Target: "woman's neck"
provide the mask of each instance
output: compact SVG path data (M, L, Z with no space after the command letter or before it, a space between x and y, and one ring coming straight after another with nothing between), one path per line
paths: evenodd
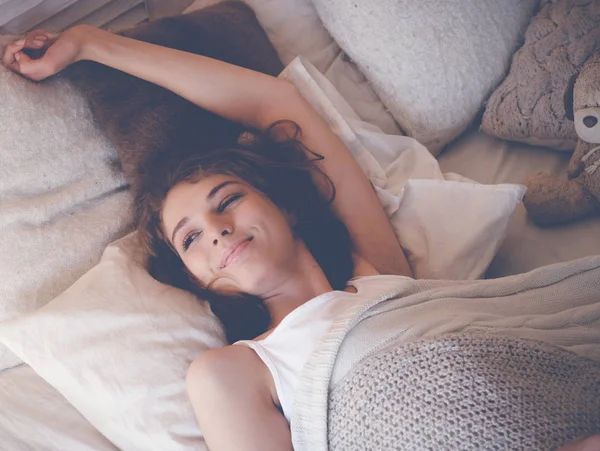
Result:
M305 245L301 243L298 250L298 257L295 261L294 265L288 268L279 285L268 293L263 294L262 296L272 318L271 327L275 327L292 311L301 305L314 298L324 293L332 291L332 288L327 278L319 265Z

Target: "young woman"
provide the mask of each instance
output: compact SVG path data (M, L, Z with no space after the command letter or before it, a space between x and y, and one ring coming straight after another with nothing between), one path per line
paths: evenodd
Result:
M249 143L207 154L179 165L147 199L141 215L149 240L160 239L176 255L196 284L211 300L211 306L224 322L230 341L246 339L233 345L203 353L190 367L187 379L189 396L210 450L292 450L289 422L293 401L293 386L312 347L340 309L356 295L367 295L377 283L378 274L411 276L410 269L390 224L366 176L340 140L288 82L208 58L136 41L86 26L77 26L57 36L38 30L8 46L3 59L6 66L31 79L41 80L58 72L71 63L88 58L160 85L204 108L259 131ZM253 331L240 331L239 319L228 321L230 312L218 310L223 305L264 310L263 323ZM21 51L25 48L46 49L44 57L34 61Z
M343 144L288 82L208 58L121 37L89 26L77 26L57 36L38 30L9 45L4 54L4 65L33 80L41 80L80 60L94 60L164 87L206 109L265 133L262 140L288 154L287 169L288 178L295 174L302 185L302 174L313 173L322 195L320 207L318 196L313 195L310 204L320 209L311 216L321 218L330 209L322 207L332 195L330 181L336 190L331 207L348 229L355 251L352 259L349 239L344 252L351 260L347 278L383 273L410 275L410 269L391 226L369 181ZM265 339L290 312L314 298L332 291L332 285L306 244L293 230L305 217L297 218L296 200L288 203L286 212L238 173L214 169L212 173L176 183L168 192L161 209L161 231L166 240L201 286L219 294L247 293L263 300L271 320L266 333L256 339ZM235 345L205 353L191 365L188 376L189 395L210 450L277 450L292 449L288 422L291 412L282 413L274 378L265 363L250 346ZM280 143L268 129L280 120L292 121L301 132ZM33 61L23 52L24 48L46 49L45 56ZM244 156L239 149L228 153L231 162L240 161ZM269 160L255 161L254 169L265 168ZM318 170L307 169L316 155L323 156L313 164ZM301 156L296 151L304 147L313 151ZM343 227L330 226L331 231L343 233ZM245 149L249 161L257 154ZM342 261L345 257L332 255L329 259ZM226 154L222 151L216 161L222 161ZM324 235L336 237L336 233L322 231ZM274 191L281 191L281 180ZM335 288L344 289L345 281ZM311 185L307 179L303 187Z

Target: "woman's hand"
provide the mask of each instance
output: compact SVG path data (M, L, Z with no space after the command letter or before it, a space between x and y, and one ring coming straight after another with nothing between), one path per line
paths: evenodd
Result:
M58 35L42 30L37 30L30 32L24 37L8 45L5 50L3 57L3 62L5 66L31 80L40 81L59 72L71 64L82 59L87 29L93 27L81 26L76 26ZM31 58L23 51L27 49L39 52L43 55L37 59Z

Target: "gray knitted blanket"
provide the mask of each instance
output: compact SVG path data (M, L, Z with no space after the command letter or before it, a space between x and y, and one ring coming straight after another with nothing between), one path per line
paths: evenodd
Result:
M600 432L600 364L559 348L528 340L461 334L455 336L426 340L392 348L364 360L331 391L329 413L329 449L336 451L368 450L552 450L575 438Z
M352 305L340 316L312 354L299 380L291 426L294 451L427 450L551 450L581 435L600 433L600 256L538 269L527 274L496 280L461 282L399 279L396 286L384 286L380 294Z

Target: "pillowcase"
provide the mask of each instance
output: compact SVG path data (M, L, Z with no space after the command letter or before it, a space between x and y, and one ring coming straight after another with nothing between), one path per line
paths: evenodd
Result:
M68 450L87 451L119 451L116 447L94 428L62 395L46 382L29 366L24 365L0 373L0 403L2 410L0 417L0 434L3 450L27 450L62 451Z
M0 286L0 321L35 309L48 302L67 288L96 263L108 244L130 231L132 218L131 198L121 174L116 167L117 157L115 150L95 126L84 99L65 80L55 79L39 85L14 74L0 64L0 122L2 129L0 141L0 272L2 279ZM0 345L0 371L21 362ZM14 37L0 37L0 53Z
M33 313L0 323L0 340L27 363L43 378L63 395L89 422L118 448L124 450L177 451L206 449L186 392L185 375L192 360L206 349L223 346L226 340L219 324L206 305L187 292L161 284L149 276L145 267L146 257L136 234L131 234L107 247L99 264L53 301Z
M564 107L564 97L570 77L578 72L591 54L598 49L600 38L600 1L558 0L552 2L548 1L528 27L523 47L515 54L509 74L489 99L482 121L481 130L495 137L536 145L552 147L559 150L574 150L578 138L573 122L567 119Z
M484 101L503 78L509 67L511 57L539 0L442 0L423 2L407 0L382 0L375 2L348 0L311 0L327 30L370 81L374 89L404 131L422 143L435 155L448 143L464 131L476 116Z
M511 184L495 185L484 185L466 182L459 176L456 181L449 180L449 174L446 174L446 180L408 180L405 186L401 206L392 218L392 223L398 236L406 251L408 260L419 278L432 279L472 280L482 278L504 240L512 213L520 202L525 192L525 187Z

